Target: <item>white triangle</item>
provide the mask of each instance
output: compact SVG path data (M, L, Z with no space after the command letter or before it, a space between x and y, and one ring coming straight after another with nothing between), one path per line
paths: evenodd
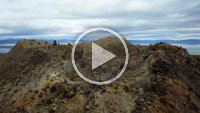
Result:
M115 55L99 46L96 44L92 42L92 70L95 69L103 64L107 62L113 58L117 56Z

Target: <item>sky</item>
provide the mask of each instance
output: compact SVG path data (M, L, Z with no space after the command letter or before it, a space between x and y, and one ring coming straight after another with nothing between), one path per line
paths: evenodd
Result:
M13 47L9 43L5 43L5 40L9 39L14 40L25 39L40 39L44 40L55 39L59 40L60 39L73 40L77 38L81 33L91 28L98 27L104 27L112 29L117 32L122 36L127 38L129 40L184 40L195 39L200 40L200 0L0 0L0 52L7 52ZM183 46L188 47L194 46L196 53L200 54L200 50L199 46L193 45L190 44L190 46ZM197 41L199 44L200 46L200 41Z
M90 28L97 27L107 27L113 29L129 39L143 40L160 39L182 40L183 39L199 39L200 33L200 0L0 0L0 39L15 38L74 38L84 31Z

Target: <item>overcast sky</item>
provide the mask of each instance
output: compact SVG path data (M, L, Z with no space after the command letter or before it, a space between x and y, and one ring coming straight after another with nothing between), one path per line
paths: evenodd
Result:
M48 38L46 37L55 38L74 38L78 36L83 31L93 27L107 27L115 30L124 36L130 39L196 39L200 39L200 0L0 0L0 39L13 38Z

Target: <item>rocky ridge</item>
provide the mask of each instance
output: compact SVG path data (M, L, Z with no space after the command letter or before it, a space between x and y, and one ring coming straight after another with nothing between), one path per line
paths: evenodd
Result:
M93 85L85 82L77 75L71 63L71 55L72 45L54 45L42 41L26 40L22 40L7 54L0 60L0 111L4 113L200 113L200 62L198 56L194 57L188 54L187 50L180 47L174 46L164 43L160 43L148 46L132 45L128 43L130 57L127 69L122 77L111 84L102 86ZM117 43L111 38L106 38L96 42L100 44L102 43L111 49L117 47ZM77 51L80 58L85 55L88 48L84 49L84 45L88 43L84 43ZM108 40L113 41L114 47L108 43ZM117 67L113 64L113 68ZM106 69L102 71L110 71ZM90 65L86 63L85 65Z

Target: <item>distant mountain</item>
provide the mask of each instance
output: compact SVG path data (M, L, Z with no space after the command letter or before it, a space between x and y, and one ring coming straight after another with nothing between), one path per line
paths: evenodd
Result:
M14 43L15 44L20 40L22 39L15 39L9 38L7 39L0 39L0 44L3 43L1 44L5 43L12 44Z
M163 42L171 44L192 44L190 45L196 44L200 44L200 39L189 39L187 40L129 40L131 43L136 44L148 44L152 43L153 44L161 42ZM41 41L47 41L51 43L53 43L54 40L55 40L60 43L75 42L75 40L73 39L63 39L65 38L61 39L43 39L41 37ZM0 40L0 44L3 43L11 44L15 43L14 44L18 42L20 39L2 39L4 40ZM81 42L87 42L91 40L89 40L81 40Z
M187 40L129 40L133 43L138 44L151 44L149 43L153 44L161 42L163 42L171 44L184 44L195 45L193 44L197 45L195 44L200 44L200 40L196 39L191 39Z

